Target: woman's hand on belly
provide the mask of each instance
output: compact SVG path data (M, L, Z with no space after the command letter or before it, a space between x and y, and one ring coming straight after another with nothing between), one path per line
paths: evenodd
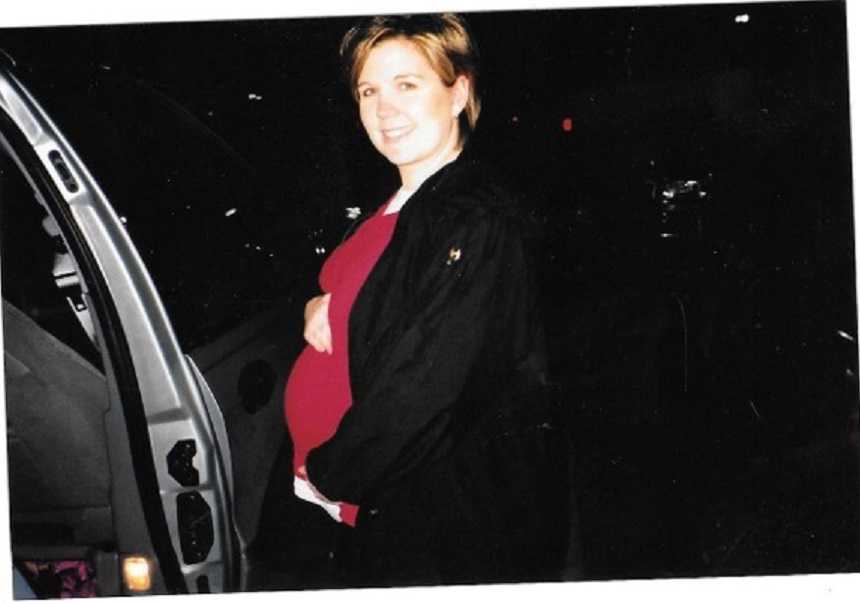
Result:
M306 304L304 314L304 339L318 352L326 352L332 355L332 339L331 330L328 317L328 311L331 294L329 293L311 298Z

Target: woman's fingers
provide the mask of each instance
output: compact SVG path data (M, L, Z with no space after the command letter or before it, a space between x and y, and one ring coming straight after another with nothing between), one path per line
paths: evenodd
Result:
M332 353L332 342L331 331L328 319L328 311L331 294L324 294L310 299L305 307L305 315L304 338L313 348L319 352L323 352Z

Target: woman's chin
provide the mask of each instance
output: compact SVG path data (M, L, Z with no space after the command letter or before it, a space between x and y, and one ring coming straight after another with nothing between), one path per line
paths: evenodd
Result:
M405 150L394 148L387 148L380 152L389 162L398 167L409 165L415 161L414 153L410 153Z

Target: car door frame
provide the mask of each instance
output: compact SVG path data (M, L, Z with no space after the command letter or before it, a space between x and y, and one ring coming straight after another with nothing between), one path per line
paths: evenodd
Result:
M82 298L93 314L98 344L103 354L112 407L104 420L111 464L111 501L119 555L142 554L155 563L151 593L193 593L234 590L239 583L240 559L233 520L229 450L224 433L216 405L207 404L197 373L181 350L168 317L148 271L122 223L88 169L50 117L10 69L0 66L0 142L25 174L45 209L55 218L81 281ZM179 518L179 497L193 493L210 508L213 527L212 544L203 560L188 561L180 534L189 530ZM170 469L167 456L180 441L193 441L196 452L191 461L199 475L199 484L180 484Z

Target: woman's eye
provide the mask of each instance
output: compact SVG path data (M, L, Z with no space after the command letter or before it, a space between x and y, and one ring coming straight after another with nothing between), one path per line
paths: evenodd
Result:
M375 92L374 89L367 87L369 88L364 88L360 90L359 91L359 96L365 98L372 96Z
M415 84L411 82L400 82L399 86L401 90L411 90L417 87Z

